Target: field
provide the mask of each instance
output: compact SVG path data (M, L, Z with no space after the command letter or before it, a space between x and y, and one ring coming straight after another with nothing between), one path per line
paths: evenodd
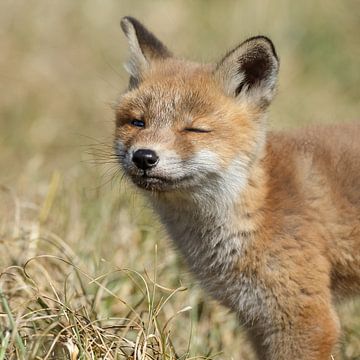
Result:
M360 108L360 41L360 2L356 0L327 0L294 2L279 0L209 1L132 1L128 0L78 1L3 0L0 5L0 310L0 359L189 359L200 358L223 359L253 359L249 346L233 315L206 297L188 272L180 257L175 253L151 210L122 176L112 156L113 104L127 85L127 75L121 66L127 59L127 45L119 25L121 16L131 15L140 19L180 56L202 61L216 61L230 48L251 35L264 34L273 39L281 60L279 91L270 112L270 127L277 128L297 127L316 122L335 122L359 120ZM360 359L360 302L353 302L340 308L344 332L338 359Z

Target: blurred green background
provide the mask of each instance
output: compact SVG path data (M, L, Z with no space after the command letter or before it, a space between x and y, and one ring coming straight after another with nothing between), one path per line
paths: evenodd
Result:
M76 147L87 143L82 136L101 137L111 136L113 115L109 105L126 86L127 76L122 66L127 56L127 45L119 27L119 21L122 16L130 14L140 19L178 55L206 62L218 60L227 50L251 35L265 34L274 41L281 60L279 92L271 111L271 122L275 127L297 126L316 121L341 121L357 119L359 114L360 4L359 0L281 1L123 1L70 1L50 2L29 0L19 1L3 0L0 5L0 87L0 124L1 168L6 170L1 172L2 181L13 184L20 175L33 170L39 176L55 169L68 172L74 168L78 169L81 151Z
M316 122L359 121L360 107L360 0L285 1L281 0L205 1L161 1L117 0L69 1L1 0L0 7L0 184L16 193L21 205L21 226L26 227L39 222L69 244L87 267L95 272L102 267L101 258L110 266L132 267L137 270L152 266L154 243L158 245L161 260L157 266L165 270L164 282L168 284L184 281L189 285L193 283L178 258L153 223L155 219L145 203L116 176L116 164L109 164L114 118L111 106L127 85L127 75L122 66L128 55L127 44L118 24L122 16L131 15L139 19L179 56L205 62L217 61L229 49L250 36L264 34L271 38L275 44L281 63L278 94L270 110L270 123L273 128L297 127ZM194 325L194 351L205 353L210 348L215 351L223 350L227 358L241 353L246 359L246 345L233 345L243 336L236 331L234 319L215 304L203 301L208 308L205 319ZM343 312L347 322L346 343L343 347L343 358L360 359L360 346L356 339L360 333L360 314L356 325L357 304ZM0 192L1 230L4 234L12 219L10 208ZM198 306L203 296L196 287L177 301ZM0 266L6 266L7 258L2 257ZM26 258L26 251L19 256ZM52 186L52 198L48 194Z

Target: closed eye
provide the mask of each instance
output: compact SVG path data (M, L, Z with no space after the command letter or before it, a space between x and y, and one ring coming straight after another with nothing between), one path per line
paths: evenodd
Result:
M189 132L204 133L209 133L213 130L198 128L185 128L184 130Z

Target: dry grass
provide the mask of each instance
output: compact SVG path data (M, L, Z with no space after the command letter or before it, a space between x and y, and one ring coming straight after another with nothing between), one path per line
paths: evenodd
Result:
M279 94L271 110L272 127L293 127L317 121L341 121L357 119L360 113L358 60L360 56L358 37L360 4L357 0L311 1L294 2L253 0L235 1L157 1L55 2L51 3L33 0L3 0L0 5L0 185L0 359L30 358L67 359L163 359L203 357L253 359L248 345L233 316L204 296L166 240L151 210L122 179L111 155L113 116L110 105L126 85L127 77L121 66L126 58L127 47L119 28L119 17L130 14L140 18L179 54L195 59L213 60L247 36L262 33L274 38L281 60ZM341 359L360 359L360 304L356 302L341 309L344 331Z
M2 235L1 247L4 253L9 254L8 266L2 269L0 281L0 295L2 310L0 322L3 326L0 335L1 344L0 359L20 359L24 358L53 359L65 358L76 359L191 359L189 349L185 348L182 353L178 353L173 344L172 324L176 318L192 308L188 306L176 308L167 305L176 294L187 289L182 286L172 290L158 283L157 251L155 247L154 274L148 274L145 270L142 274L134 270L122 268L115 268L92 275L68 244L56 235L41 227L41 219L23 219L23 209L30 204L22 204L17 197L12 197L13 206L7 206L11 220L6 223L7 230ZM52 207L48 202L54 197L50 191L44 205ZM187 330L188 341L190 344L191 336ZM50 186L50 190L54 191L54 186Z

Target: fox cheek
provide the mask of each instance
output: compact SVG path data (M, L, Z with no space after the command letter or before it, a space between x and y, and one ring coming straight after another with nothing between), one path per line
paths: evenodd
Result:
M193 155L193 156L189 162L189 166L197 171L205 171L203 172L217 171L219 170L221 161L219 155L214 152L210 150L201 150L197 152Z

